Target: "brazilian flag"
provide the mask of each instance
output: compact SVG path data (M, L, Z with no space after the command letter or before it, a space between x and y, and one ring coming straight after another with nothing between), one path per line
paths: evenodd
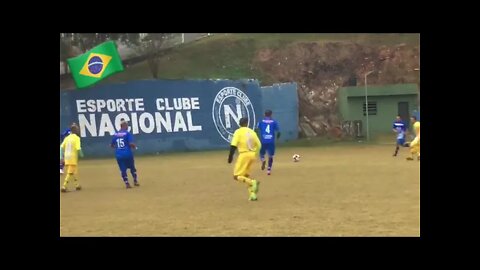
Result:
M101 44L81 55L67 60L72 75L78 88L84 88L92 85L113 74L123 71L124 69L121 58L118 53L116 45L114 41L109 41Z

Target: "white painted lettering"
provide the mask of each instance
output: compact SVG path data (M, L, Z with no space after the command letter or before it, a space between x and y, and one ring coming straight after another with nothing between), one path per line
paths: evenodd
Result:
M102 109L106 107L106 102L103 100L96 100L97 106L97 112L101 112Z
M175 110L181 110L182 108L181 100L178 98L174 98L174 106Z
M187 111L186 113L187 117L188 127L188 131L200 131L202 130L202 126L200 125L196 125L198 126L193 125L192 116L191 111Z
M135 99L135 107L136 111L144 111L144 107L143 98L137 98L139 99Z
M126 101L128 104L128 109L129 111L133 111L133 105L134 99L126 99Z
M90 112L94 112L96 111L95 100L88 100L87 103L88 108L87 111Z
M142 113L139 118L139 126L141 130L145 133L152 133L155 127L155 122L153 116L149 113ZM147 127L146 120L147 120L147 118L149 123Z
M174 108L170 106L169 101L169 99L165 99L165 104L166 110L173 110Z
M165 106L162 105L163 102L164 104L164 99L162 98L157 98L156 102L157 110L162 111L160 110L165 110Z
M195 98L191 98L191 102L192 104L191 108L194 109L200 109L199 104L199 98L197 97L193 97Z
M238 125L239 121L242 116L241 110L241 106L240 104L236 104L236 108L237 114L235 114L229 105L224 105L225 124L226 129L227 128L231 128L231 124L230 119L232 116L236 124Z
M191 108L190 99L188 98L182 98L182 109L185 110L190 110Z
M85 113L86 111L86 109L85 100L76 100L77 108L77 113Z
M165 112L165 118L158 112L156 112L155 115L156 124L157 128L157 133L161 133L162 131L162 126L164 127L165 131L170 132L172 132L172 126L171 121L170 112Z
M101 117L99 130L98 135L98 136L102 137L106 135L104 134L107 132L111 134L109 135L113 135L115 132L114 127L112 123L108 114L107 113L103 113Z
M133 133L133 134L137 134L139 133L138 126L137 113L132 113L131 118L131 125L129 125L129 131Z
M185 121L181 112L177 111L175 115L175 122L173 131L176 132L180 131L178 130L181 129L183 130L181 131L188 131L187 127L185 123Z
M95 115L93 114L89 114L89 116L90 120L87 120L86 116L83 114L79 114L78 117L78 121L80 129L81 137L86 137L86 130L88 130L90 134L90 136L95 137L97 136L96 128L96 124Z
M125 105L125 101L122 99L116 99L116 104L117 110L118 112L122 111L126 111Z
M110 112L116 112L115 103L116 102L112 99L108 99L106 102L107 106L107 110Z

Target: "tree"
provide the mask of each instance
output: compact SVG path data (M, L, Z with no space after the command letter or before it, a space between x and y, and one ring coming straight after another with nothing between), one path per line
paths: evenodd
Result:
M83 53L104 42L109 40L120 41L124 43L129 46L137 46L140 41L140 35L137 33L63 33L60 34L61 44L63 41L65 45L70 47L75 46L80 48Z
M65 72L67 73L67 64L66 60L68 59L69 51L69 47L70 47L68 43L64 40L60 39L60 61L63 63Z
M159 61L158 54L162 47L167 36L167 33L149 33L140 40L140 44L135 51L141 55L145 55L151 73L154 79L158 78Z
M74 52L73 51L72 39L71 38L72 36L68 34L61 34L60 37L60 60L63 64L65 72L66 73L68 73L68 68L67 59L75 56Z
M81 34L75 34L74 38L75 42L80 48L82 52L85 52L102 43L108 40L114 40L118 39L119 34L97 33L83 33Z

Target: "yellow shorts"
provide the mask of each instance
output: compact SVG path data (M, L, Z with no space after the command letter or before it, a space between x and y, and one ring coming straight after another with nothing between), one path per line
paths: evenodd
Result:
M78 166L76 165L65 165L65 170L67 174L77 174L78 170Z
M420 143L420 139L417 137L415 137L415 138L410 144L411 147L416 146L418 144L419 147Z
M411 154L419 154L420 152L420 146L418 143L417 145L411 146L410 149Z
M243 152L245 153L240 153L236 161L234 168L234 176L241 176L250 175L252 166L256 159L256 153L254 152Z
M410 144L410 152L413 154L419 154L420 152L420 140L417 136Z

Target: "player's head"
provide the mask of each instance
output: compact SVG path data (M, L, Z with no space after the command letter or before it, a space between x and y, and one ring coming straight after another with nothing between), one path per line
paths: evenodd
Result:
M79 136L80 136L79 128L74 122L70 127L71 133L75 134Z
M248 118L246 117L244 117L239 120L239 125L242 127L247 127L248 125Z
M399 115L397 115L396 118L397 121L400 121L401 120L401 116Z
M124 120L122 120L120 124L121 129L127 130L128 128L128 122Z
M271 117L272 115L272 111L270 110L266 110L265 113L266 118L267 117Z
M414 123L418 120L417 119L416 116L411 116L411 122Z

